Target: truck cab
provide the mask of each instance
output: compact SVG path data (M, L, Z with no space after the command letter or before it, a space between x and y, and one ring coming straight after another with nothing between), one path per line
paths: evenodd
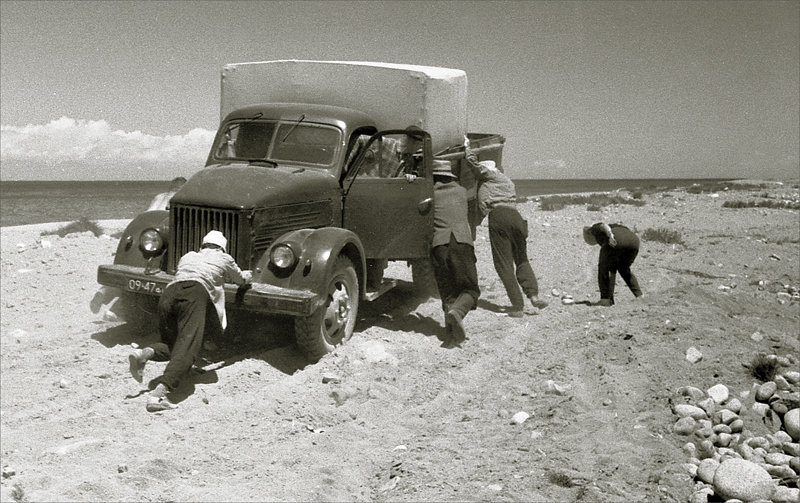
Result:
M132 221L122 236L113 265L100 265L97 280L104 285L123 289L127 301L146 311L135 316L155 316L155 301L171 279L181 255L199 248L202 237L210 230L220 230L228 240L228 251L242 268L253 270L253 288L239 293L230 286L226 300L245 310L295 316L295 334L299 347L312 361L351 337L360 301L377 297L393 284L383 281L383 268L388 260L427 260L432 232L433 203L431 136L419 129L401 129L378 132L373 122L363 113L343 107L296 103L254 105L229 113L221 123L205 164L171 199L168 211L148 211Z

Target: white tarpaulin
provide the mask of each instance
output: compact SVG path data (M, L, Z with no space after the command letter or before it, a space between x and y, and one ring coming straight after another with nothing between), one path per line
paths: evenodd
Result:
M228 64L223 68L221 78L221 119L232 110L253 104L287 102L320 104L347 107L364 112L374 119L379 129L401 129L414 125L431 133L434 152L463 142L463 136L467 131L466 109L467 105L467 78L464 71L455 69L371 62L278 60L274 61Z

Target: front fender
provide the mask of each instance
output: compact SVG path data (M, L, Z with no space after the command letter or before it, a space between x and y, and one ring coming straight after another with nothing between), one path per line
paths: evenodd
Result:
M349 230L333 227L326 227L317 229L303 229L290 232L278 238L260 259L254 271L253 282L260 282L297 290L308 290L318 294L322 300L326 297L327 281L333 273L336 258L342 253L351 259L356 269L360 292L364 293L366 262L363 246L357 235ZM273 247L282 243L289 244L298 254L298 260L294 268L287 274L282 274L270 266L270 253Z
M145 267L149 261L142 254L139 248L139 236L143 230L150 227L157 228L161 234L167 245L164 250L168 249L169 232L169 212L164 210L154 210L145 212L138 215L130 222L123 232L118 245L113 264ZM163 253L154 259L160 261L162 270L166 268L167 253Z

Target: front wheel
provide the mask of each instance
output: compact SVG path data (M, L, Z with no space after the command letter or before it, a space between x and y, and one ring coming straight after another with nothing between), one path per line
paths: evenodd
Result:
M333 273L327 283L325 303L309 316L295 318L294 328L297 345L310 361L316 362L323 356L351 338L357 317L359 301L359 288L357 276L352 262L347 256L339 256L336 261Z

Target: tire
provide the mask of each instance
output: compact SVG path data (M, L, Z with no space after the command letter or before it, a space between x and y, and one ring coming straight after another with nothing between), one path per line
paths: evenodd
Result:
M424 298L438 297L438 287L436 283L432 262L429 258L423 258L410 261L412 270L412 280L415 295Z
M327 296L324 304L309 316L295 318L294 326L296 342L300 350L310 362L315 362L351 338L356 323L360 296L358 280L352 261L347 256L339 256L336 261L333 273L328 281L326 289Z

